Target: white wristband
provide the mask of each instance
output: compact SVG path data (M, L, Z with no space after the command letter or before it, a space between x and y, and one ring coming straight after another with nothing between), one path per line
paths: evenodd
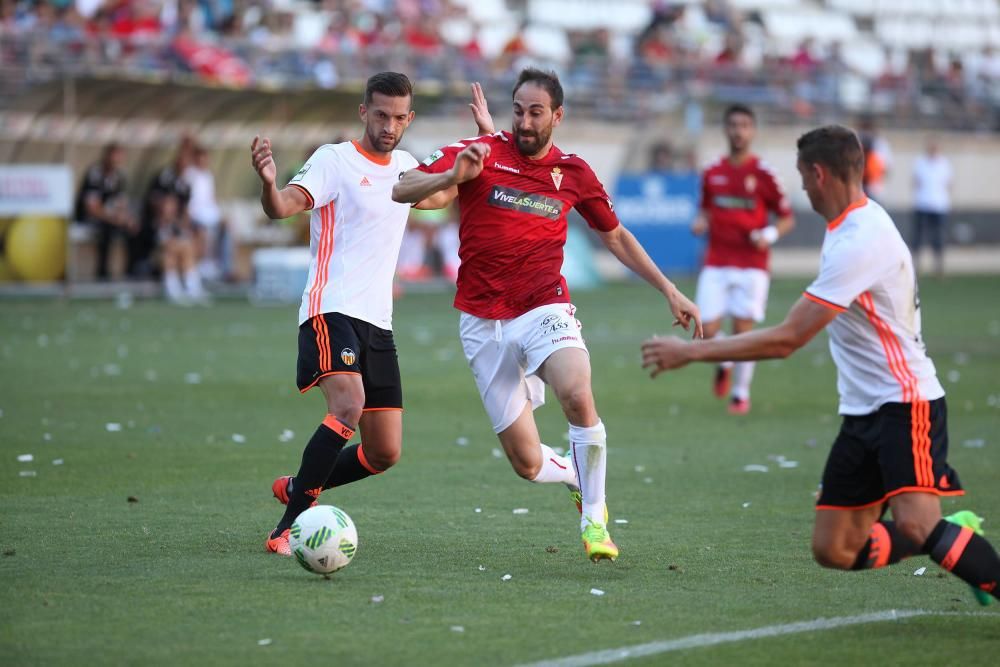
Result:
M779 238L780 234L777 228L773 225L770 225L760 230L760 238L764 240L769 245L773 245Z

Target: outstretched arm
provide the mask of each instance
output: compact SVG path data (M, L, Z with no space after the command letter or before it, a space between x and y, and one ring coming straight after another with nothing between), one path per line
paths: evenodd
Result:
M437 174L426 173L416 169L409 169L393 187L392 196L394 201L402 203L422 203L441 191L454 189L458 185L475 178L482 172L485 158L491 153L489 145L482 143L472 143L458 154L451 169Z
M273 157L270 140L266 137L261 140L260 136L255 136L250 147L251 152L252 164L262 183L261 201L263 210L268 217L275 220L283 219L309 209L311 204L307 195L299 187L286 187L279 190L276 186L276 167Z
M787 357L807 343L837 316L839 312L802 297L795 303L782 323L778 325L729 337L687 342L675 337L653 337L642 344L642 363L644 368L651 369L652 378L664 371L680 368L692 362L747 361Z
M694 326L693 334L697 339L703 336L702 322L697 306L681 293L676 287L658 268L631 232L620 224L609 232L598 232L602 242L621 263L641 277L666 297L675 320L674 325L680 325L687 331L693 320Z

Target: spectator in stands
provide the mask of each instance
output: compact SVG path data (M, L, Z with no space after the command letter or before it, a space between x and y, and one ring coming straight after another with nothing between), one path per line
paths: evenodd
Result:
M154 262L159 236L159 205L161 200L168 196L176 196L181 216L186 217L188 204L190 197L190 187L182 175L191 162L194 143L190 137L183 137L173 162L159 170L150 182L144 197L140 228L132 240L129 262L130 274L135 277L149 277L156 273Z
M716 56L714 62L716 65L738 67L742 66L743 62L743 58L744 40L741 34L735 30L729 30L726 34L723 49Z
M77 197L75 216L78 220L91 226L95 232L97 257L96 278L103 281L109 278L108 266L111 243L116 238L120 238L124 244L136 231L135 221L129 206L126 190L126 180L122 168L125 156L123 148L118 143L111 143L104 147L100 161L92 165L85 171Z
M813 53L815 47L814 42L811 38L807 38L800 43L796 51L789 60L789 65L800 72L808 74L813 72L819 66L820 61Z
M933 252L935 273L940 277L944 273L944 231L951 206L952 170L949 160L940 153L938 141L932 137L927 140L925 153L916 160L913 167L914 207L914 224L912 240L912 252L918 268L921 261L920 252L926 234Z
M203 288L197 266L195 233L189 219L183 209L183 201L173 193L168 193L159 197L156 201L155 223L161 255L164 293L170 302L182 305L206 302L207 295Z

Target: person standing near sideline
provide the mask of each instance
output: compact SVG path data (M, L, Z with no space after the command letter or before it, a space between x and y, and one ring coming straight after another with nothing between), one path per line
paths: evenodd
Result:
M913 167L914 207L914 221L912 241L912 251L917 266L921 266L921 252L925 236L930 244L934 257L934 270L936 275L942 276L944 272L944 259L945 231L948 215L951 209L951 191L953 180L952 168L949 161L940 151L938 140L932 137L927 140L925 153L916 159Z

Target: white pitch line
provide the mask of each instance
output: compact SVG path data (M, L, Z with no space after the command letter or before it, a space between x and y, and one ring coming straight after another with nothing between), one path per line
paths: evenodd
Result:
M620 661L686 649L698 648L753 639L758 639L800 633L830 630L853 625L890 621L922 616L981 615L995 616L995 614L970 614L959 612L940 612L924 610L888 610L853 616L827 618L721 633L706 633L670 640L663 640L615 649L610 649L526 664L520 667L585 667L608 664Z

